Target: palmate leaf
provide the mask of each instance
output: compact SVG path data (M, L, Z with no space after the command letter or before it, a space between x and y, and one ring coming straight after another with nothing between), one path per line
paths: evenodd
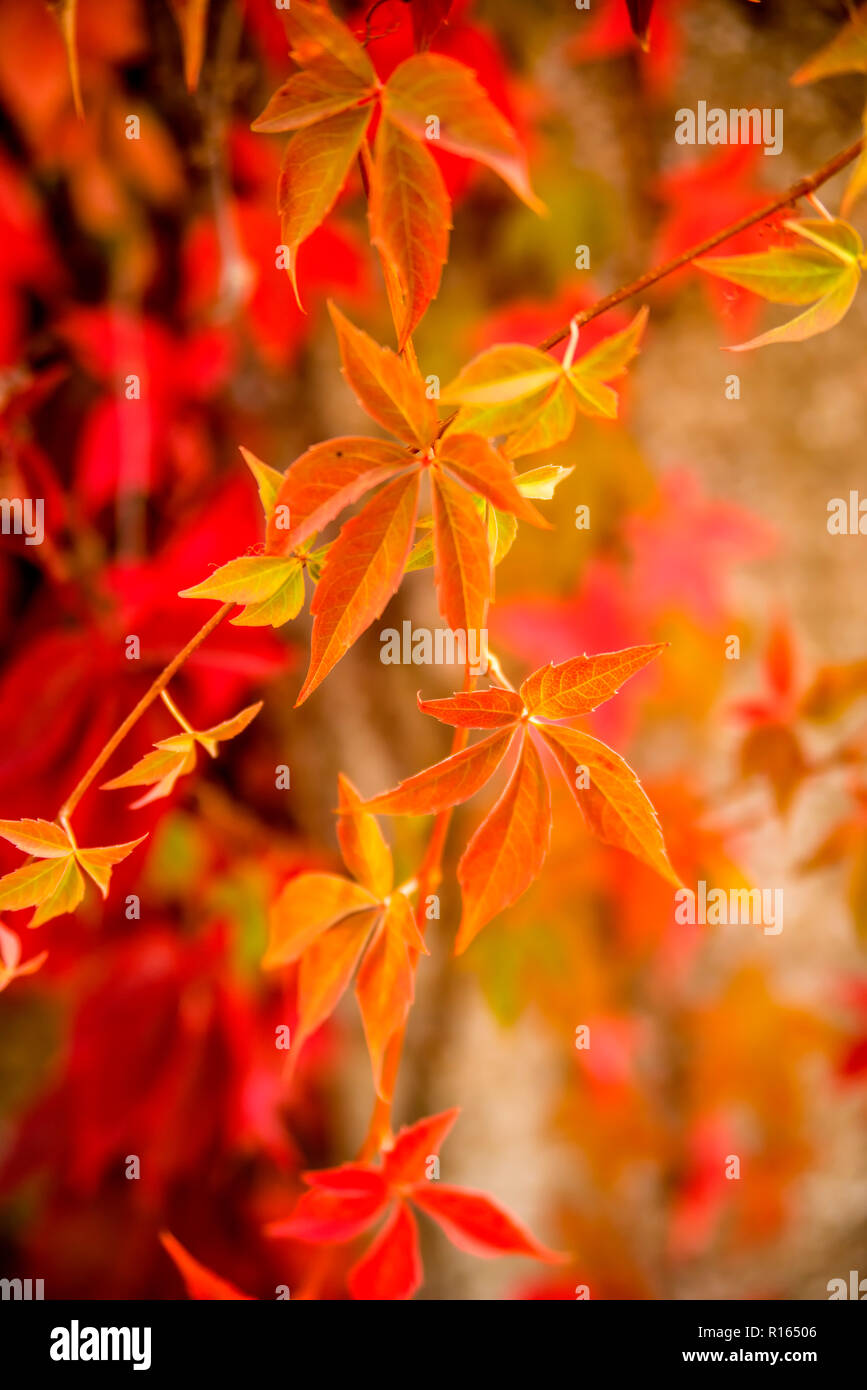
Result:
M840 322L847 312L860 284L864 247L858 232L842 219L794 219L786 222L785 227L810 243L807 247L774 247L763 253L734 257L708 257L696 259L695 264L707 272L751 290L772 302L811 306L793 319L729 350L744 351L775 343L800 342L826 331Z
M442 268L447 261L452 206L439 168L428 148L385 117L377 134L371 180L369 209L371 240L383 260L399 345L401 350L439 291ZM397 277L398 294L391 293L391 268Z
M356 790L347 778L340 776L338 837L346 866L358 882L331 873L302 873L289 881L270 910L268 947L262 963L265 969L281 968L299 961L299 1021L296 1045L302 1044L333 1011L358 969L356 992L377 1091L383 1094L383 1065L388 1044L396 1030L403 1026L413 995L414 965L417 954L428 954L405 893L393 890L392 856L374 816L362 805Z
M288 1219L271 1223L265 1233L316 1244L346 1244L380 1221L384 1222L365 1254L350 1270L346 1280L353 1299L409 1299L422 1281L417 1228L410 1208L414 1205L434 1220L458 1250L489 1258L515 1254L555 1264L567 1257L544 1246L518 1221L487 1194L427 1180L426 1168L452 1127L458 1111L450 1110L404 1127L380 1155L381 1166L360 1162L303 1174L308 1187Z
M588 713L617 693L622 684L662 652L662 643L572 659L540 668L525 680L519 692L497 686L431 701L418 700L421 710L455 727L491 730L480 742L405 780L395 788L361 803L370 811L389 814L432 814L469 799L491 779L519 739L518 758L503 793L473 836L457 868L463 896L463 914L455 945L456 954L464 950L487 922L520 896L540 872L551 832L549 791L535 741L555 754L590 830L606 843L628 851L673 883L681 884L668 859L657 817L635 774L618 754L591 736L551 721ZM578 769L589 772L589 787L575 778Z
M85 878L81 870L95 882L103 897L107 896L112 868L128 856L146 837L118 845L83 849L75 845L63 827L40 820L0 821L0 835L28 854L36 856L37 862L23 865L0 879L0 911L18 911L32 906L36 909L27 926L34 928L57 916L75 911L85 895Z
M126 772L101 785L103 790L113 790L136 786L149 786L151 790L132 804L130 809L137 809L170 795L179 777L192 771L196 765L198 744L212 757L217 757L219 743L235 737L242 732L260 712L262 705L261 701L245 708L231 718L205 730L184 730L156 743L152 751L146 754Z
M617 417L618 395L607 383L620 377L636 353L648 317L646 308L642 308L627 328L609 337L575 361L565 358L562 364L542 350L520 344L502 344L487 350L472 360L442 392L442 399L460 407L452 432L469 431L488 437L506 436L504 451L511 459L552 447L571 435L578 412L606 418Z

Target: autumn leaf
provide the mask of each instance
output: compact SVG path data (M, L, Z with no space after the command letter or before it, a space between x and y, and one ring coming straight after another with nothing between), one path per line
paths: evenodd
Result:
M197 746L201 746L213 758L217 757L219 743L235 737L242 732L260 712L262 705L261 701L244 709L230 719L208 729L199 731L187 726L181 732L157 742L152 750L126 772L101 785L103 790L112 790L135 786L150 786L151 790L131 805L131 809L137 809L170 795L178 778L194 769L197 758Z
M275 555L242 556L221 566L203 581L180 592L180 597L209 599L243 605L243 611L231 620L233 624L247 626L270 625L276 627L296 617L304 602L303 572L300 561L295 558Z
M19 821L0 820L0 835L25 853L37 857L37 862L25 865L0 878L0 910L15 911L30 907L36 909L27 926L35 927L57 916L75 911L84 897L85 879L81 869L95 882L103 897L107 896L112 867L127 857L146 837L115 846L81 849L62 827L45 821L24 819Z
M267 521L273 512L277 497L284 481L284 474L266 464L248 449L240 446L240 451L256 482L262 507Z
M278 209L281 219L281 239L288 249L288 271L299 308L303 308L298 287L297 264L299 248L326 217L335 203L358 153L371 117L371 106L355 106L318 123L298 130L288 144L282 164L278 186Z
M290 43L290 56L299 66L316 71L335 84L348 81L350 77L363 84L371 85L375 83L375 71L366 51L345 24L335 17L326 5L302 0L295 0L281 15Z
M191 92L197 90L206 42L209 0L170 0L171 5L179 31L184 58L184 71L187 88Z
M414 974L404 927L403 915L396 905L399 898L406 902L402 894L396 894L376 929L358 972L356 993L373 1070L374 1083L377 1091L385 1099L390 1099L382 1090L382 1075L386 1049L391 1038L405 1022L414 994Z
M393 884L393 865L392 856L375 816L363 808L358 792L347 777L341 773L338 778L339 810L337 831L342 857L350 874L378 899L384 900L390 892Z
M525 733L518 763L502 795L472 837L458 865L458 878L462 888L463 912L455 944L455 954L462 953L485 924L520 897L538 875L547 853L550 837L551 819L549 790L539 756L531 739Z
M679 887L682 883L669 862L657 816L636 775L623 759L603 743L580 731L562 726L539 726L539 731L553 753L591 832L605 843L626 851L647 864L664 878ZM583 785L582 772L586 772L586 786Z
M313 446L293 462L285 476L268 526L267 549L271 554L284 554L324 528L344 510L371 489L406 469L411 461L406 449L388 441L356 436L334 438ZM277 525L281 506L290 519L287 527Z
M435 437L438 425L434 402L427 398L424 384L417 370L388 348L382 347L366 334L355 327L331 302L329 308L337 335L344 375L350 387L367 413L387 430L408 445L427 449Z
M243 1292L235 1285L219 1276L195 1259L168 1230L160 1233L160 1241L182 1276L189 1298L195 1300L243 1300L254 1301L252 1296Z
M457 752L433 767L403 781L395 788L363 803L367 809L376 813L421 815L437 813L471 798L489 781L507 753L514 734L514 726L503 730L499 729L470 748Z
M401 297L391 304L401 350L438 292L442 269L447 259L451 218L451 203L437 163L425 145L385 117L377 134L371 177L369 216L371 241L381 255L389 283L388 269L394 268Z
M0 922L0 992L6 989L15 979L28 976L39 970L47 958L48 952L42 951L21 964L21 942L19 936Z
M540 668L524 681L520 688L520 695L531 714L554 720L564 719L589 713L618 693L624 682L661 654L665 644L652 644L616 652L577 657L558 664L552 663Z
M453 1124L458 1111L450 1110L405 1127L381 1151L381 1166L359 1162L303 1175L308 1186L288 1219L270 1223L265 1232L275 1238L289 1238L313 1244L347 1243L386 1217L372 1244L346 1277L352 1299L409 1299L415 1294L423 1278L413 1206L430 1216L459 1250L487 1257L519 1255L546 1262L559 1262L565 1257L541 1244L513 1216L485 1194L445 1184L429 1177L428 1168Z
M619 398L607 383L620 377L635 354L647 320L647 310L642 308L627 328L612 335L576 360L572 359L578 336L574 337L561 363L544 351L522 344L502 344L486 350L470 362L442 392L442 400L460 406L452 431L469 431L489 437L507 435L503 451L511 458L553 447L570 436L578 413L615 419Z
M744 343L731 347L729 351L743 351L774 343L799 342L826 331L837 324L847 313L860 283L864 245L857 231L843 220L787 220L785 227L810 243L807 247L773 247L766 252L736 257L706 257L697 259L694 265L711 274L749 289L772 302L811 306L795 318Z
M483 633L486 626L492 579L492 562L485 529L469 493L453 481L441 469L432 469L435 564L435 578L440 611L452 631Z
M432 115L438 122L437 140L441 148L482 162L492 169L535 211L544 212L544 206L532 192L522 150L513 129L491 101L471 70L461 63L442 54L422 53L408 58L395 69L386 83L382 104L385 117L420 141L428 137Z
M295 705L301 705L360 635L381 613L399 586L412 543L419 488L417 473L389 482L356 516L346 523L330 550L310 607L314 617L309 670Z
M526 492L521 489L519 478L510 459L478 434L447 433L437 451L438 460L442 467L475 493L485 498L495 507L543 529L551 529L550 525L529 500Z
M485 738L363 803L368 810L388 814L431 814L468 800L492 778L521 730L517 762L498 801L475 832L457 867L463 895L463 914L455 945L456 954L462 952L488 921L519 898L542 869L550 835L550 800L546 778L535 742L553 752L591 832L605 842L625 850L654 868L665 880L681 885L668 859L656 814L634 773L619 755L595 738L554 721L589 713L617 693L623 683L661 653L663 643L548 664L528 676L518 692L500 686L461 692L445 699L418 702L421 710L456 728L493 729Z
M355 913L368 912L378 904L379 897L360 884L338 875L322 873L303 873L290 880L273 905L270 916L268 949L262 961L263 968L272 969L290 964L299 958L316 939L330 928Z

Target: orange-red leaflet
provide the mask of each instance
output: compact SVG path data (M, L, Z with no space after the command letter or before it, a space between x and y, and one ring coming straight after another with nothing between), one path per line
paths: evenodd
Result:
M193 1300L225 1301L232 1300L254 1301L251 1295L246 1294L230 1281L224 1279L196 1260L170 1232L164 1231L160 1233L160 1241L182 1276L189 1298Z
M453 1109L406 1126L382 1154L380 1165L357 1163L304 1174L309 1190L299 1200L291 1216L266 1228L268 1235L326 1244L347 1242L385 1218L370 1248L348 1273L348 1288L354 1300L394 1300L411 1298L421 1285L423 1276L414 1207L423 1211L437 1223L457 1248L481 1256L521 1255L553 1263L564 1257L539 1243L516 1219L485 1194L444 1184L432 1175L431 1163L459 1113Z
M457 867L464 907L455 946L456 953L462 952L486 923L520 896L540 872L548 847L551 825L549 788L538 750L544 747L554 755L589 829L605 842L636 856L675 885L681 882L669 863L657 816L635 773L617 753L585 733L552 721L587 714L616 693L624 682L661 653L662 643L576 658L540 668L525 680L518 693L498 687L456 694L444 700L419 701L420 709L456 727L492 730L482 741L363 803L369 810L389 814L429 814L467 800L488 782L517 741L518 757L503 793L474 833Z
M303 873L290 880L272 907L264 968L278 968L300 960L298 991L299 1024L294 1046L299 1047L332 1012L357 970L356 992L377 1091L381 1092L384 1054L391 1037L403 1026L413 997L415 957L427 952L405 893L393 889L392 856L374 816L364 808L350 780L340 776L339 839L345 863L358 882L329 873Z
M137 809L153 801L170 795L179 776L193 770L196 764L197 746L203 747L212 759L217 757L219 743L235 737L249 725L263 707L261 701L243 709L235 716L203 731L189 729L157 742L152 752L148 753L126 772L101 785L104 790L119 789L132 786L150 786L151 790L131 804L131 809Z

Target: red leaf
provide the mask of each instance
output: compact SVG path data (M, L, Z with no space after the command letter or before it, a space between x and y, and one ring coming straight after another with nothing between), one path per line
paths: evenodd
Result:
M397 787L364 803L368 809L377 813L419 815L439 812L469 799L490 779L505 756L514 735L513 728L496 732L478 743L403 781Z
M523 1255L549 1262L558 1262L564 1257L537 1242L534 1237L509 1214L484 1194L431 1181L413 1185L410 1191L413 1202L435 1220L457 1248L484 1258L505 1255Z
M373 487L389 479L412 462L405 449L391 442L366 437L348 436L327 440L310 448L291 465L277 494L268 520L267 549L270 554L286 554L334 520L341 512ZM279 526L281 506L288 509L288 526Z
M420 477L415 473L392 481L370 501L358 515L345 524L329 553L311 604L313 619L310 668L296 704L301 705L360 635L381 613L399 586L413 539Z
M252 1296L243 1292L233 1284L219 1276L198 1261L168 1232L160 1232L160 1240L181 1274L189 1297L194 1300L238 1300L255 1301Z
M404 1300L412 1298L422 1283L423 1273L420 1255L417 1225L411 1210L404 1202L399 1202L363 1258L348 1272L347 1283L352 1298L358 1300Z
M549 790L538 754L531 740L525 736L521 756L510 780L497 803L473 835L458 865L458 874L463 896L463 914L455 945L455 954L462 953L485 924L520 896L539 873L548 849L551 821Z
M266 1227L267 1234L276 1238L286 1237L313 1243L342 1243L350 1240L373 1224L388 1204L389 1192L382 1175L373 1169L356 1165L344 1165L338 1168L304 1175L311 1187L298 1201L291 1216L287 1220L275 1222Z
M384 1155L384 1171L387 1182L393 1185L409 1182L420 1182L425 1176L425 1165L428 1158L436 1155L458 1116L459 1108L453 1108L436 1115L425 1118L410 1126L402 1128L396 1137L392 1146Z

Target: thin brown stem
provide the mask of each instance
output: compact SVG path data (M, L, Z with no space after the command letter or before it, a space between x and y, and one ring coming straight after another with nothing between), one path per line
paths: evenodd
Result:
M236 604L230 602L221 606L198 631L157 677L130 713L124 720L85 772L59 811L57 819L68 831L68 821L84 794L126 736L154 701L161 696L170 681L191 655L219 625Z
M579 328L609 310L641 293L698 257L798 200L811 194L857 158L865 145L863 137L838 153L817 170L799 180L783 193L776 195L765 204L675 257L609 294L578 314L566 325L545 339L539 346L541 350L548 350L564 340L569 334L573 324Z

